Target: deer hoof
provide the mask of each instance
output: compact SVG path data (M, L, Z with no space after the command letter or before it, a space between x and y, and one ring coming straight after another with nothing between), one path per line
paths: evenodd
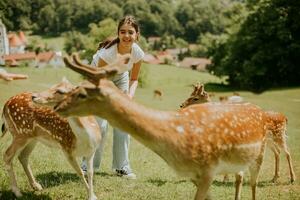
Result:
M37 191L39 191L43 189L43 188L40 184L36 182L36 183L33 184L33 189Z
M19 189L13 189L13 192L17 198L23 197L22 196L22 194Z
M97 196L95 194L91 194L93 195L88 199L91 200L97 200Z
M279 176L274 176L272 180L271 181L271 182L276 183L278 182Z

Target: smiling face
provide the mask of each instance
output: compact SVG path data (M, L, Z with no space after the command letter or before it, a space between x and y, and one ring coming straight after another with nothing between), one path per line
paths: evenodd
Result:
M119 47L122 48L127 48L125 49L131 48L132 44L136 41L139 35L139 31L138 33L135 28L131 25L126 23L121 26L118 33L118 36L120 40Z

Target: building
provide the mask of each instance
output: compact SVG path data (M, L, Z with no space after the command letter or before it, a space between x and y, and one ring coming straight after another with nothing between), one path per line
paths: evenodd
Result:
M9 48L9 52L10 54L19 53L25 53L25 49L27 42L26 37L25 39L25 35L22 31L17 34L15 33L10 33L8 34Z
M37 67L43 67L49 65L56 67L64 66L62 57L61 52L51 52L53 51L45 52L41 52L37 54L34 52L26 52L25 49L28 42L24 32L21 31L17 33L11 33L7 34L5 26L0 19L0 65L14 66L18 66L21 62L25 62L30 65Z
M8 39L6 31L6 28L4 24L3 25L1 18L0 21L0 64L4 64L4 62L2 58L3 55L8 55L9 53L9 46Z

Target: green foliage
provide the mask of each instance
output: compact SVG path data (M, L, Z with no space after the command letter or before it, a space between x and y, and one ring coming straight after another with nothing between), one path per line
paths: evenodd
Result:
M98 24L93 23L89 24L90 31L89 31L88 35L93 38L94 38L94 42L97 44L102 41L110 37L117 36L117 22L110 18L106 18L98 23Z
M149 67L147 65L143 64L141 65L143 66L141 66L138 78L138 86L142 88L148 87L146 86L149 85L149 77L148 75L149 71Z
M188 43L183 39L181 38L177 38L173 35L163 35L159 41L155 40L153 44L149 47L154 50L163 50L175 48L184 48L188 47Z
M71 32L67 32L65 35L65 39L66 37L64 49L69 54L73 52L84 51L86 50L88 46L91 46L92 42L90 38L80 33L80 32L73 31Z
M271 87L298 85L300 84L299 78L300 74L299 66L300 60L298 55L300 51L300 40L299 36L300 30L300 13L298 12L300 8L300 1L271 0L266 0L261 3L259 7L254 13L250 14L237 33L231 36L228 41L216 47L213 57L214 65L209 69L218 76L228 75L230 84L237 87L249 89L259 92Z

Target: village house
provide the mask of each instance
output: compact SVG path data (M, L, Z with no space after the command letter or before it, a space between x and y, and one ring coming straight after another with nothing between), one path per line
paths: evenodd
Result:
M9 33L7 34L5 26L0 19L0 65L14 66L18 66L20 63L25 62L30 66L39 67L43 67L47 65L55 67L64 66L61 52L55 52L51 51L38 53L25 51L26 46L28 42L24 32L21 31L17 33Z

